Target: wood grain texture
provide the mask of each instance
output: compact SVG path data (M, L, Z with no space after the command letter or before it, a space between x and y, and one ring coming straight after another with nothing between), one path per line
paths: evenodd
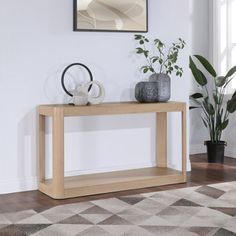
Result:
M156 142L157 140L156 149L156 158L157 166L160 167L167 167L167 113L165 112L161 112L163 113L157 113L156 116L156 129L157 127L156 134Z
M158 168L154 167L152 168L148 168L132 170L110 172L108 173L94 174L78 176L68 177L65 178L65 194L53 198L61 199L70 198L76 196L84 196L98 194L107 192L122 191L122 190L137 189L147 187L159 186L167 184L171 184L184 182L183 176L181 172L172 169L164 168ZM44 185L51 185L52 180L46 180ZM48 194L48 190L46 187L42 192Z
M44 181L45 177L45 116L41 115L39 115L39 130L38 149L38 153L39 171L39 180L40 182Z
M39 190L55 199L62 199L95 194L140 188L165 185L166 184L182 183L186 181L186 150L184 145L186 145L186 116L186 104L179 102L155 103L148 103L148 104L133 102L124 102L122 103L110 103L88 106L53 105L45 105L39 106L39 116L52 116L53 124L53 129L52 133L53 139L53 176L52 181L46 182L40 177ZM157 159L158 167L164 167L162 168L148 169L144 171L143 169L103 174L90 175L64 179L64 117L69 116L82 116L105 115L127 114L142 113L149 113L152 112L157 113ZM175 172L174 174L170 174L170 169L167 168L167 112L182 112L182 167L182 172ZM44 160L45 157L41 154L39 159ZM40 166L40 172L43 172L44 167ZM74 187L69 186L74 184ZM39 134L42 135L43 131ZM118 176L123 176L122 178Z
M187 168L186 166L187 152L186 148L187 150L187 133L186 135L187 130L186 125L187 127L186 114L186 106L184 106L184 108L181 115L182 115L182 171L184 178L185 182L186 180L186 168Z
M56 198L58 196L63 196L64 194L64 116L63 109L56 107L58 108L54 108L53 119L52 141L53 143L53 172L52 193L48 193L51 194Z
M103 115L107 115L130 114L144 113L167 112L171 112L180 111L184 109L185 103L179 102L156 103L149 103L125 102L120 103L105 103L96 105L84 106L61 105L57 104L53 105L43 105L39 106L39 113L46 116L52 116L54 108L58 108L63 109L64 116L86 116Z

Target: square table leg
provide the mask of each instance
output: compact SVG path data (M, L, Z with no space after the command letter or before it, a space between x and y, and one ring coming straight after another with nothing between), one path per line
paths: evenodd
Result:
M53 194L55 198L61 198L63 197L65 193L64 188L64 116L63 109L58 108L54 108L53 117L52 133L53 151L53 187Z
M160 167L166 168L167 166L167 114L166 112L156 113L156 143L157 141L156 148L156 158L157 166Z
M38 136L39 134L39 141L38 139L39 145L38 144L39 165L39 181L40 183L44 182L45 178L45 116L40 114L39 115L39 131Z
M186 137L186 105L184 105L184 107L181 113L182 115L182 171L184 179L185 182L186 180L186 154L187 156L186 149L186 142L187 144Z

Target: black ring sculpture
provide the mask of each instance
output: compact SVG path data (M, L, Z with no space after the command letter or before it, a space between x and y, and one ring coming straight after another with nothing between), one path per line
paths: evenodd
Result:
M85 65L81 63L75 63L71 64L65 68L62 74L61 79L61 84L63 89L66 93L67 94L72 97L73 97L73 93L72 95L66 88L64 83L65 75L68 69L74 66L81 66L85 68L88 72L90 76L90 81L93 81L93 76L89 68ZM91 84L88 90L89 91L91 90L92 86Z

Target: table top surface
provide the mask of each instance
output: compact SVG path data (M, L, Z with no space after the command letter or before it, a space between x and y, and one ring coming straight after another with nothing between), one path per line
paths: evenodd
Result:
M39 114L43 115L52 116L54 112L59 110L63 112L64 116L78 116L101 115L123 114L140 113L164 112L182 111L186 109L186 103L182 102L170 101L169 102L151 103L126 102L118 102L104 103L96 105L79 106L64 104L50 104L40 105L38 108Z
M126 101L124 102L109 102L93 105L85 105L79 106L68 104L43 104L38 106L41 107L72 107L83 108L87 107L110 106L120 106L127 105L125 106L133 105L137 105L141 106L145 105L146 106L150 105L155 106L165 105L167 106L171 104L186 104L185 102L171 101L165 102L147 103L141 103L134 101Z

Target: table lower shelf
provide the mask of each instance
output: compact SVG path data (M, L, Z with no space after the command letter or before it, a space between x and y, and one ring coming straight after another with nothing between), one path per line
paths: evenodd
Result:
M65 177L64 189L64 193L59 196L54 195L52 180L45 180L44 182L40 183L39 190L53 198L57 199L61 199L77 197L104 193L135 189L165 185L181 183L186 182L186 179L182 172L173 169L167 168L163 168L153 167L151 168L147 168L130 170L110 172L106 173L93 174L70 177Z

